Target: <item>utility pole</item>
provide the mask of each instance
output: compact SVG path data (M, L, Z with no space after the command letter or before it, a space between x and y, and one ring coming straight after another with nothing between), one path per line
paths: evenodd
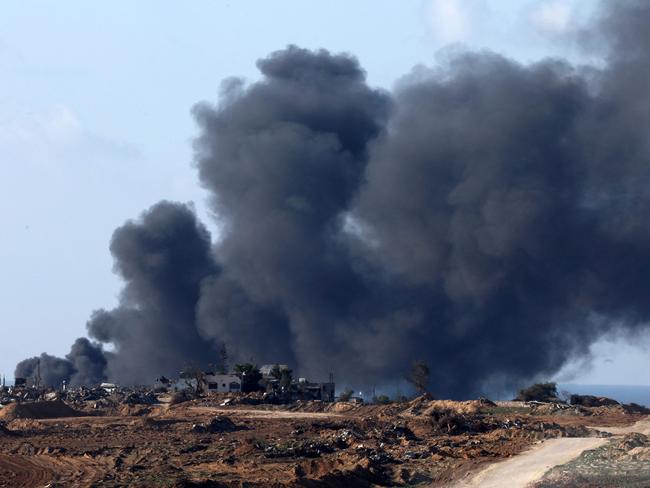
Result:
M37 364L36 386L36 390L40 390L41 376L41 362L39 357Z

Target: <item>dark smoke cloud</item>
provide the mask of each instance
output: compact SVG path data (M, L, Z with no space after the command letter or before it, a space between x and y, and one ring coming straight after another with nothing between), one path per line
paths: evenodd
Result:
M68 381L74 372L74 368L68 360L52 356L43 352L40 356L29 358L18 363L15 369L15 377L26 378L32 383L39 377L42 385L54 387L60 387L63 381Z
M70 386L87 385L94 385L100 383L106 379L104 371L107 359L111 354L103 351L101 345L92 343L87 338L78 338L71 347L70 351L65 358L59 358L43 353L39 356L23 360L16 367L14 376L28 379L30 383L35 382L40 374L41 384L52 387L60 387L65 380Z
M203 133L196 143L198 168L202 183L215 194L215 210L225 222L225 234L218 248L218 254L229 278L243 289L235 294L237 302L222 305L218 314L214 314L214 303L226 301L231 293L221 290L206 294L201 301L200 327L206 334L227 334L236 349L256 347L251 352L257 357L272 359L265 351L277 350L288 360L295 359L306 374L327 374L338 351L345 350L348 339L339 327L364 292L364 280L355 272L341 234L343 217L360 185L367 160L367 143L379 134L386 118L389 102L387 94L368 88L358 63L352 57L331 55L326 51L313 52L291 47L257 63L264 76L264 80L229 96L216 109L202 103L194 111ZM278 309L269 322L263 318L249 319L260 306ZM239 330L250 331L240 341ZM234 308L236 320L220 320L233 315ZM244 293L250 305L242 304Z
M103 351L100 345L91 343L87 338L78 338L72 346L70 352L66 357L73 367L74 372L71 376L69 384L72 386L87 385L94 385L102 382L106 380L106 375L105 371L108 359L112 357L112 354Z
M607 331L635 332L650 320L650 228L646 220L650 206L649 89L650 5L639 1L611 2L596 27L582 36L586 46L599 46L607 61L603 68L577 67L558 59L523 65L493 53L459 53L434 70L420 69L402 80L392 95L366 86L364 71L353 57L290 47L258 62L263 79L250 85L231 79L218 105L200 104L193 110L202 132L195 145L200 182L211 192L213 208L224 228L216 246L187 206L163 202L116 231L110 248L126 285L118 309L95 312L88 325L91 339L116 346L110 355L87 343L65 364L51 363L58 375L101 377L126 382L150 382L157 374L173 374L191 360L200 365L215 361L217 348L225 342L234 360L292 363L300 373L321 378L331 371L347 382L381 384L401 377L412 359L421 358L432 364L432 389L436 394L463 397L480 393L487 383L509 386L557 372L567 360L587 353L590 345Z
M110 248L115 260L115 271L125 280L119 307L109 311L103 310L95 311L87 325L90 336L101 342L114 344L115 350L107 362L106 375L113 380L126 383L151 383L159 374L174 375L191 362L198 364L216 362L217 354L213 344L201 338L195 325L195 309L199 298L202 279L219 271L211 255L210 235L203 225L199 224L193 211L185 205L162 201L144 213L139 221L127 223L115 231Z

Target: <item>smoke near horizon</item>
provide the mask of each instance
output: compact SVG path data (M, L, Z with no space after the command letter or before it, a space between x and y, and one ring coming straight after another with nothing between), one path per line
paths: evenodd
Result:
M368 87L361 65L350 55L288 47L257 62L262 80L248 85L237 79L227 80L218 104L198 103L193 112L201 131L195 142L195 165L223 231L216 243L188 205L162 201L115 231L110 246L117 272L125 282L117 309L94 311L87 325L89 339L78 338L67 357L40 356L41 377L45 383L85 384L108 380L124 383L150 383L158 374L173 375L187 365L216 363L220 346L225 343L233 361L290 363L303 375L323 379L330 371L347 384L382 384L401 378L413 358L430 363L432 393L460 398L482 393L488 384L511 386L557 372L567 361L588 353L590 344L609 331L628 333L643 329L650 319L650 228L646 222L650 204L650 62L649 5L639 1L608 3L600 22L581 36L586 46L600 48L606 61L602 67L574 66L558 58L523 65L492 52L459 52L434 69L417 68L392 93ZM15 376L33 376L39 357L18 363Z

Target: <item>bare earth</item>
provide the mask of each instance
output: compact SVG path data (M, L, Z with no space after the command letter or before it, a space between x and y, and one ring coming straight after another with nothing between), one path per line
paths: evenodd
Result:
M579 456L584 450L596 448L606 443L608 439L600 438L558 438L545 441L527 451L508 460L491 465L469 479L458 483L455 487L460 488L480 487L485 488L502 488L506 479L508 488L524 488L540 478L552 467L563 464Z
M208 396L178 404L137 405L105 402L99 409L95 401L60 403L26 403L0 408L0 487L122 487L315 488L408 486L412 487L473 486L521 486L540 477L548 468L577 456L582 450L606 443L591 426L602 425L621 434L644 416L613 409L557 411L552 407L531 407L520 404L497 405L480 401L465 402L435 401L422 397L407 403L387 405L360 405L341 403L304 402L292 405L249 405L246 398L232 398L231 406L221 406L225 398ZM634 429L646 431L650 426L647 420Z
M523 453L505 461L493 464L455 485L456 488L470 488L474 487L489 488L498 488L503 486L506 479L509 488L524 488L541 479L551 468L565 464L581 455L584 451L599 448L610 441L604 438L557 438L543 441ZM650 419L644 419L632 425L613 427L598 427L596 429L618 435L633 433L650 434Z

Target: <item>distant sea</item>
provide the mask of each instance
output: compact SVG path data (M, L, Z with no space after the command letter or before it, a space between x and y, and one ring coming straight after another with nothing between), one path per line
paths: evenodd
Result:
M635 403L650 407L650 386L609 385L563 384L556 385L559 393L566 391L573 394L601 396L612 398L622 403Z

